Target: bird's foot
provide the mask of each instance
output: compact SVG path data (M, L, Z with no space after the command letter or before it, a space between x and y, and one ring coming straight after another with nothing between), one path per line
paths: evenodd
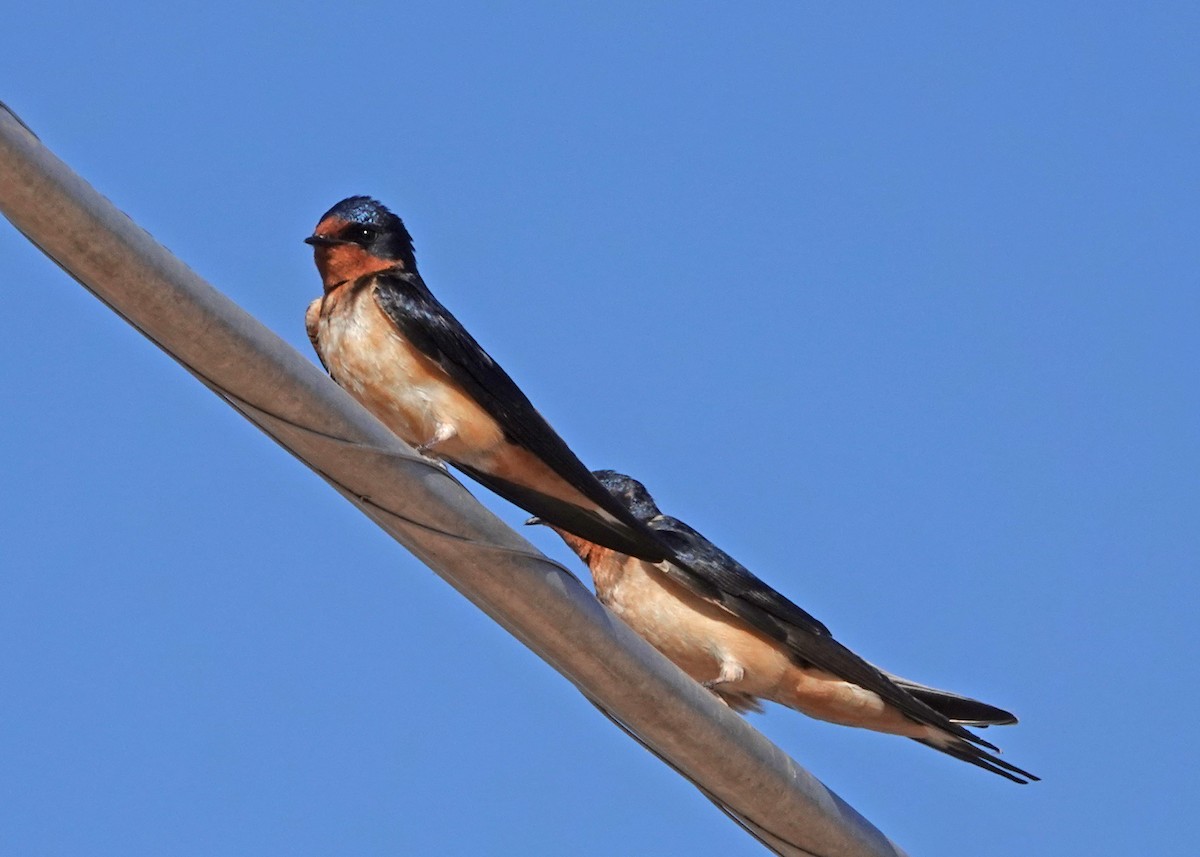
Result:
M702 686L711 691L716 692L723 685L739 683L745 675L745 669L736 661L724 660L721 664L720 672L715 678L701 682Z
M416 451L424 457L439 461L441 457L434 452L435 448L456 435L456 429L452 424L446 423L440 423L433 436L424 442L415 447Z

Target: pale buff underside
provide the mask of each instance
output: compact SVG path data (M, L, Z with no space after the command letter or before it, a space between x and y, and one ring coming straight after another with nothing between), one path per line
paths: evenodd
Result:
M333 378L382 422L412 446L426 446L431 455L463 464L588 509L594 505L528 451L507 441L498 423L458 387L439 366L415 349L391 323L375 301L372 284L355 289L352 282L339 286L311 304L305 317L309 332Z
M941 742L950 742L951 738L940 730L914 722L883 701L877 694L816 668L798 666L781 643L763 635L719 605L700 598L649 564L591 545L590 563L598 599L648 642L698 682L713 682L722 674L739 677L719 683L713 689L720 694L742 695L773 701L824 721Z

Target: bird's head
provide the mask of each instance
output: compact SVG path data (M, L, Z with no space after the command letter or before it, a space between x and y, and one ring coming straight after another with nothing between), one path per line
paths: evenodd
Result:
M626 506L639 521L646 522L662 514L644 485L636 479L612 470L597 470L592 473L606 489Z
M346 281L391 268L415 272L416 264L411 237L401 219L376 200L365 196L354 196L343 200L323 215L313 233L304 241L314 247L314 258L327 292Z
M638 520L646 522L662 514L645 487L635 479L612 470L597 470L592 473L605 489L629 509ZM535 516L525 521L526 525L545 525L554 530L575 553L593 570L605 564L617 552L589 541L545 519Z
M605 489L630 510L639 521L646 522L662 514L644 485L631 477L612 470L595 470L593 474ZM554 524L534 515L525 521L525 525L546 525L559 530Z

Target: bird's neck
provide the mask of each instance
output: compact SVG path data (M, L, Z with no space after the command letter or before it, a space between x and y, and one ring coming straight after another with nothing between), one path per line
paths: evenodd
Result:
M403 270L402 264L393 259L386 259L368 252L362 247L352 244L338 244L330 246L323 246L316 248L314 255L315 262L322 279L325 292L329 292L348 282L393 268Z

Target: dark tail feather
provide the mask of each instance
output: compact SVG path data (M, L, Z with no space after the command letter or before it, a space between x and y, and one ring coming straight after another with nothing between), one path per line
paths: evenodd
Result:
M972 698L924 685L880 670L896 684L924 703L955 723L977 727L984 727L992 725L1012 725L1018 722L1017 717L1010 712Z
M1019 784L1027 784L1031 781L1039 781L1040 778L991 754L982 749L956 739L951 744L942 745L932 740L914 738L917 742L998 775Z
M977 700L932 688L909 685L903 682L896 682L919 699L945 716L953 722L978 727L985 727L991 725L1012 725L1018 722L1017 718L1010 712Z
M646 528L635 521L631 524L608 517L598 510L592 510L572 504L453 461L454 466L502 497L550 524L586 540L625 554L652 562L658 562L666 558L669 552Z

